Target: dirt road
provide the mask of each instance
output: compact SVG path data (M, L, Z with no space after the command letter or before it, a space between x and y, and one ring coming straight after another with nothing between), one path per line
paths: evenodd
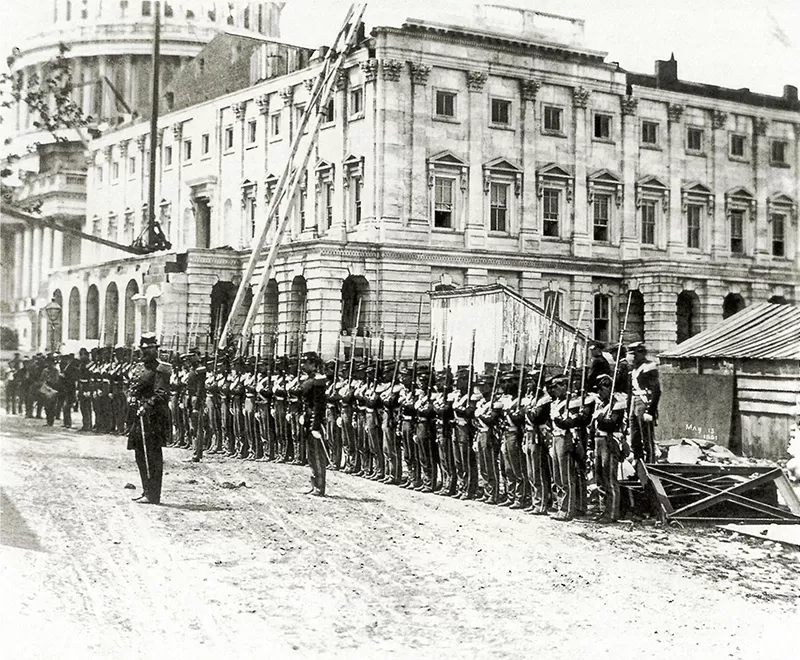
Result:
M201 464L184 463L186 452L166 449L163 506L134 505L129 498L139 492L138 473L122 438L45 428L41 421L2 417L0 432L2 512L0 562L3 658L418 658L679 658L797 658L800 591L800 552L740 539L719 531L666 531L652 527L602 526L582 522L561 523L499 508L406 491L338 473L329 474L329 498L304 497L308 474L306 468L210 458ZM247 486L223 489L224 482Z

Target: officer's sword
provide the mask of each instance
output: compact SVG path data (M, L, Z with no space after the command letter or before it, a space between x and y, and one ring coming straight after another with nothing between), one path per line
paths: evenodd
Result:
M140 427L142 438L142 446L145 465L146 469L147 479L149 483L150 477L149 461L148 461L146 444L145 439L145 427L144 418L140 412L139 415Z

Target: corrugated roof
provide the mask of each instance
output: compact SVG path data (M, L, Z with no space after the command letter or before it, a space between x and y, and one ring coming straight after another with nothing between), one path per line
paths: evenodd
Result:
M665 352L660 356L666 358L720 358L743 359L784 360L800 360L800 307L788 304L762 303L747 308Z

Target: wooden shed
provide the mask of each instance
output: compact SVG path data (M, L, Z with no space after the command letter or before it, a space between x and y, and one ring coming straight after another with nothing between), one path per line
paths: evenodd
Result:
M476 337L475 364L479 370L486 363L503 363L519 362L524 359L526 365L532 367L539 338L546 335L549 320L542 308L502 284L494 284L483 286L467 287L431 293L431 337L439 337L440 346L448 346L452 337L450 366L467 365L469 361L473 329ZM562 367L568 359L577 331L567 323L556 319L553 324L546 358L540 355L539 362L552 366ZM579 364L585 353L585 335L578 333L579 341L576 352ZM440 366L445 360L444 351L439 351L437 362Z
M733 451L749 456L777 459L785 457L790 438L800 419L800 307L787 304L762 303L745 309L660 355L662 365L662 419L659 436L704 437L729 446Z

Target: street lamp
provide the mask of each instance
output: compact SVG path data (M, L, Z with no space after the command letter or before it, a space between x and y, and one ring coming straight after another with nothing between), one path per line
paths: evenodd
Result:
M51 352L55 352L57 346L55 334L55 328L57 323L61 317L62 309L60 305L55 300L51 300L44 308L46 314L49 322L51 341Z

